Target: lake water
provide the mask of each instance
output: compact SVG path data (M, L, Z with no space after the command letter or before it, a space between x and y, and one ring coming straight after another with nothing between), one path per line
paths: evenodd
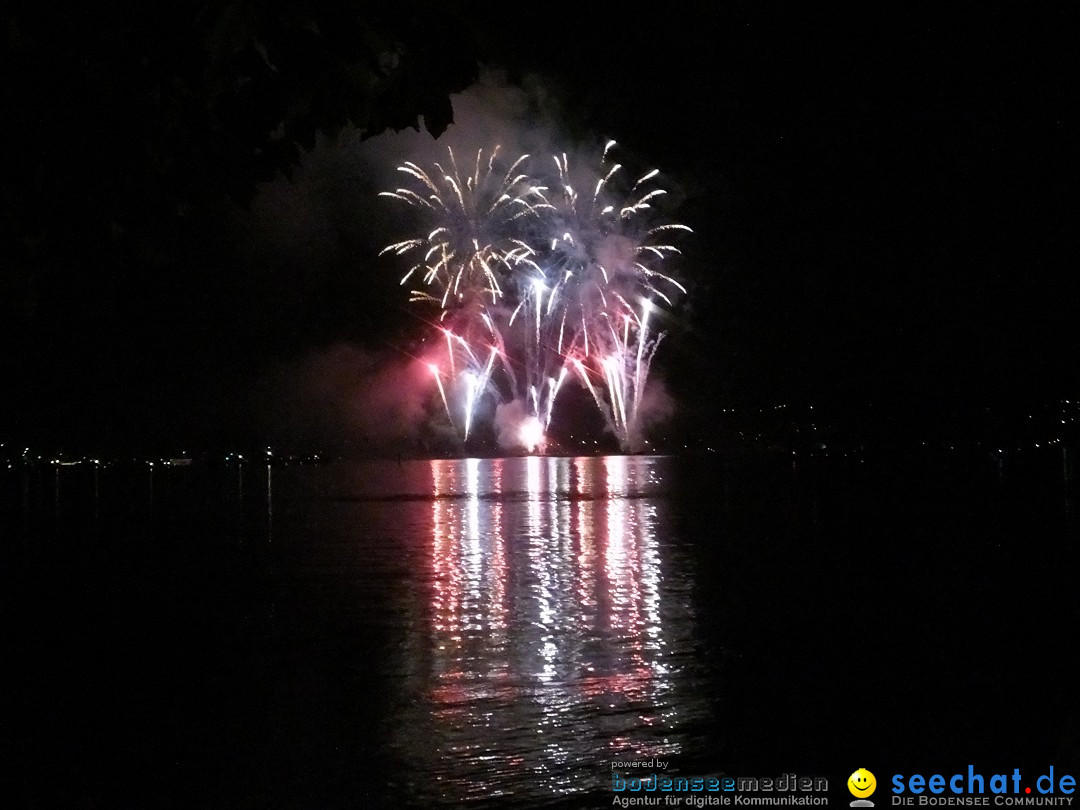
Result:
M1080 771L1080 719L1076 689L1080 619L1075 481L1060 457L1014 468L979 462L800 468L789 460L610 456L338 463L316 466L194 464L190 467L16 468L1 478L4 575L6 794L20 806L387 807L451 804L610 807L612 762L663 760L680 773L772 776L792 772L829 777L833 805L850 800L842 783L860 765L888 774L1022 767Z

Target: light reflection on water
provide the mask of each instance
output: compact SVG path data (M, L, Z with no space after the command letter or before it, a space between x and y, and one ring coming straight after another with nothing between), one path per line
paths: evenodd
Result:
M512 806L611 806L610 763L658 755L686 774L793 771L818 774L865 757L914 770L925 765L926 734L934 729L942 761L990 761L1002 751L1026 752L1033 762L1077 761L1076 646L1060 642L1078 629L1076 483L1065 453L1039 460L843 469L749 463L689 458L535 458L282 465L107 466L0 470L0 564L15 712L9 770L35 805L137 806L147 795L176 795L176 806L424 807L508 795ZM875 708L852 733L851 695ZM1003 639L1020 639L1038 657L1002 654ZM857 662L849 646L852 627L867 628Z
M526 458L344 463L314 466L206 465L177 468L109 466L99 474L83 469L13 471L1 482L0 537L11 537L3 552L50 589L86 582L58 604L74 638L116 638L91 686L109 699L92 703L158 707L141 766L160 776L185 757L206 756L238 795L272 798L282 795L362 796L415 807L508 795L515 806L610 799L610 761L704 751L700 737L711 722L716 672L702 660L692 543L676 527L686 505L674 501L676 460L659 457ZM181 701L157 676L125 681L125 674L152 670L155 660L191 662L175 677L191 694ZM127 755L126 736L142 733L131 721L116 733L126 743L95 748L105 766ZM55 761L54 731L34 738L27 761ZM41 711L51 711L51 693L29 691ZM132 596L120 602L99 599L107 587ZM68 718L58 709L49 729L68 729ZM103 781L96 789L107 798L114 789ZM60 694L83 694L61 681ZM26 605L44 598L31 588Z
M408 682L417 688L410 714L401 724L395 746L407 761L415 795L446 800L512 794L519 799L540 799L601 788L609 777L605 769L611 759L676 755L685 743L680 715L697 711L693 693L677 698L683 662L673 641L692 633L692 610L683 600L687 575L660 558L659 535L664 531L662 459L637 457L569 458L432 460L431 464L431 517L426 559L430 572L422 626L412 629L424 636L425 657L411 662Z

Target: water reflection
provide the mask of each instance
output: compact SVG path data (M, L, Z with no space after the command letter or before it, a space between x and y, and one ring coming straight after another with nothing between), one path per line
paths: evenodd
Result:
M439 460L431 462L430 584L424 632L429 657L413 671L421 698L400 742L411 773L431 774L432 783L413 785L419 795L442 799L504 795L551 797L605 784L604 762L615 757L669 755L681 750L665 614L687 632L689 607L678 602L664 606L662 559L658 549L658 506L663 485L658 458L617 457L572 459L531 457L523 459Z
M266 464L266 523L267 541L272 540L273 534L273 497L272 474L272 465Z

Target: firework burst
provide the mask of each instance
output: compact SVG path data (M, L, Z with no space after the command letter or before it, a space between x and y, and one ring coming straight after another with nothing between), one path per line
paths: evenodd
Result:
M389 245L382 252L410 258L413 262L401 281L402 285L412 283L412 301L435 301L445 310L466 306L480 299L496 303L503 294L503 284L513 273L514 265L529 261L529 248L514 238L520 218L536 216L535 201L540 194L529 186L529 177L518 170L529 158L523 154L504 169L496 146L486 157L483 151L478 152L471 171L462 174L453 151L448 149L447 165L436 163L429 171L409 161L397 168L410 179L409 185L379 194L404 202L418 211L427 225L425 236L405 240Z
M435 306L444 338L440 362L431 366L447 416L466 439L472 430L478 401L491 394L498 402L524 402L527 422L517 434L527 450L540 445L553 417L556 399L567 379L577 379L587 390L624 450L640 449L643 438L643 396L651 362L664 333L650 330L650 318L658 301L670 306L687 289L663 267L679 251L669 238L690 228L658 219L656 205L667 192L655 184L660 172L652 170L629 183L623 166L608 160L615 142L608 142L597 168L574 168L565 154L555 155L547 171L535 171L527 154L505 165L500 162L497 148L486 155L481 150L467 173L462 173L452 151L447 162L426 170L411 162L398 168L410 179L406 186L382 194L411 206L421 216L423 236L396 242L382 250L410 261L401 283L411 285L411 300Z

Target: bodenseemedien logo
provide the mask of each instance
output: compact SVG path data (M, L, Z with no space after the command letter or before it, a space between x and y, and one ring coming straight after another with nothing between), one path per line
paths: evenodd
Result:
M800 776L793 772L771 777L740 777L722 775L690 776L667 771L669 762L651 759L618 761L611 762L612 805L623 807L657 805L698 808L710 806L769 807L779 806L803 807L828 805L828 779L820 776Z
M865 768L860 768L851 774L847 782L849 792L856 798L850 803L850 807L874 807L874 803L868 800L876 789L877 784L874 774Z

